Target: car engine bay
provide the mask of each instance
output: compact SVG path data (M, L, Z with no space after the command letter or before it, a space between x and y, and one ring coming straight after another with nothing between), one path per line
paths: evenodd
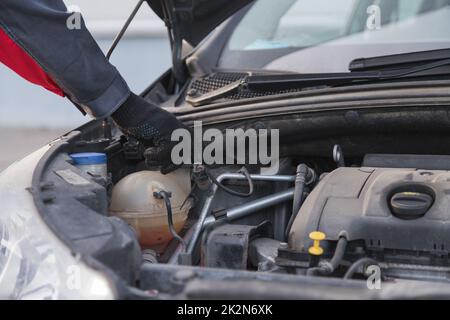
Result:
M284 175L266 176L253 173L250 178L260 191L253 199L246 197L240 199L240 203L226 208L226 203L231 204L236 196L214 186L200 208L199 221L203 221L202 228L196 228L200 223L194 224L188 241L177 240L180 251L173 250L173 254L166 258L167 252L156 251L152 261L238 270L246 270L315 276L323 276L365 279L364 265L378 265L386 278L421 279L447 281L449 270L447 264L449 242L445 225L447 221L449 176L448 171L394 168L356 167L341 167L319 176L305 164L299 164L296 176ZM218 176L217 180L230 182L237 190L245 190L246 177L238 173L226 172ZM372 157L390 159L394 155L368 155L366 160ZM274 207L281 204L286 207L292 202L292 210ZM264 188L274 190L265 196ZM320 240L316 246L314 240ZM316 247L320 252L313 252Z
M397 141L383 153L354 151L346 139L317 141L315 149L303 149L304 156L282 151L277 172L263 174L259 165L187 166L165 175L146 167L141 145L105 124L101 126L86 127L59 145L42 170L40 192L35 194L41 202L40 208L47 223L77 251L94 258L109 269L127 285L159 297L180 295L198 298L210 297L225 298L238 291L245 297L282 297L280 285L295 287L298 281L307 286L326 279L332 287L339 288L344 285L367 289L366 281L376 278L383 284L393 284L404 281L448 283L450 271L449 255L450 155L392 153ZM69 154L82 151L102 151L108 155L106 177L84 171L75 165ZM250 285L245 288L231 285L246 282ZM260 287L254 281L262 281L266 287ZM294 150L291 145L281 150Z

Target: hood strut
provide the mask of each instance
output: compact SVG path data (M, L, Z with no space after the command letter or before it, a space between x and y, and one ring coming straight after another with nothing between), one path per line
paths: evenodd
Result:
M175 90L177 92L179 88L186 80L186 70L183 62L182 49L183 41L178 24L178 14L183 12L183 9L178 8L173 4L173 0L161 0L162 10L163 8L164 21L167 28L172 52L172 70L177 84Z
M184 10L175 7L172 0L161 0L161 4L163 11L164 21L167 28L172 52L172 63L173 65L172 70L176 81L175 92L186 81L186 70L183 64L182 58L182 48L183 40L177 22L177 13ZM126 31L138 12L145 0L139 0L137 4L121 29L115 38L111 46L106 55L107 59L109 60L113 52L123 37Z
M139 1L128 18L127 19L125 23L115 38L111 46L106 55L106 57L109 61L113 52L122 38L132 21L135 17L140 8L145 0L139 0Z

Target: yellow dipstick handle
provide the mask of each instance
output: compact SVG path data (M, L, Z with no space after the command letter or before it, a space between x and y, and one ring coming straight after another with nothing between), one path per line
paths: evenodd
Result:
M310 239L313 240L313 246L309 248L309 254L316 256L318 256L322 255L324 251L323 248L320 247L320 242L323 240L325 240L326 236L323 232L315 231L309 234Z

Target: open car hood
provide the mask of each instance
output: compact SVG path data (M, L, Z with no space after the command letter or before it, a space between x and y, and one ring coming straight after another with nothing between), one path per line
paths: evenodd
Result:
M215 28L222 22L239 10L255 0L146 0L153 10L174 32L178 34L180 38L195 46L202 40Z

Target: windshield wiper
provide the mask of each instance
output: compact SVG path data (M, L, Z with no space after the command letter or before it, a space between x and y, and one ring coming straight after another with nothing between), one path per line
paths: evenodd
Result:
M250 90L279 90L298 89L323 85L331 86L344 85L348 85L368 81L381 81L423 76L438 75L450 75L450 50L447 49L443 50L438 50L378 57L363 59L358 59L351 62L350 67L351 72L343 73L313 74L260 75L256 76L249 76L246 80L246 84ZM441 67L446 67L443 71Z
M353 72L360 71L365 71L385 69L396 69L409 67L441 60L445 60L450 58L450 49L441 49L437 50L432 50L399 54L356 59L351 62L348 69Z

